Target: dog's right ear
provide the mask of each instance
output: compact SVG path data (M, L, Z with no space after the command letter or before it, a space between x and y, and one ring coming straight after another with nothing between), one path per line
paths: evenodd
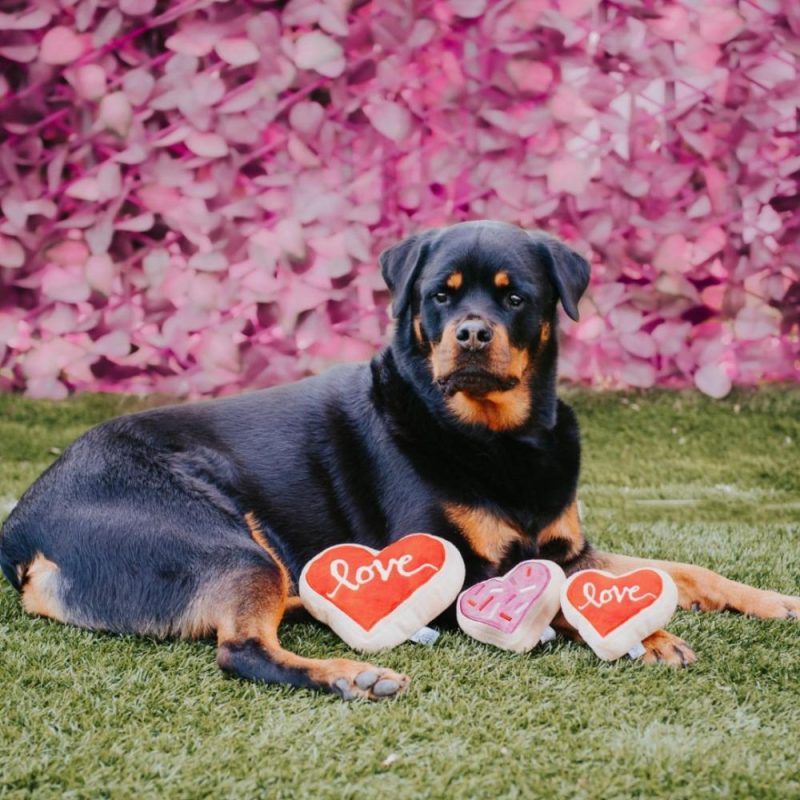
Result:
M433 230L413 235L383 251L379 258L383 278L392 295L392 313L395 318L399 318L411 304L414 287L427 258L433 238L438 231Z

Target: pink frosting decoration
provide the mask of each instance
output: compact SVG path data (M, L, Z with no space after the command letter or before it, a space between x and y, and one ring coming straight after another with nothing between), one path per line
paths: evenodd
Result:
M736 385L800 379L800 188L800 146L796 102L800 89L800 6L796 0L653 3L653 12L590 0L510 0L427 0L423 4L310 2L271 4L94 0L26 5L3 15L0 77L0 388L56 398L78 390L214 396L295 379L341 361L367 359L386 340L388 296L376 262L381 249L414 231L468 219L491 218L553 232L591 259L594 275L578 321L562 324L561 377L597 387L695 386L711 397L723 397Z
M526 561L519 564L503 577L492 578L474 585L461 594L459 601L460 612L469 619L491 626L504 633L513 633L529 610L542 594L550 582L551 578L549 570L542 564L534 561Z

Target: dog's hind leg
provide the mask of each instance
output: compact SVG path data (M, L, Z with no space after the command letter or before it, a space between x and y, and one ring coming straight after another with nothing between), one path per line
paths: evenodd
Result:
M288 578L282 565L265 557L261 563L221 574L200 589L185 617L183 634L189 636L196 635L211 627L216 631L218 644L217 661L223 671L245 679L272 684L285 684L331 692L347 700L356 698L379 699L393 696L405 689L409 682L408 677L370 664L344 659L314 659L301 657L284 649L278 639L278 628L287 603Z

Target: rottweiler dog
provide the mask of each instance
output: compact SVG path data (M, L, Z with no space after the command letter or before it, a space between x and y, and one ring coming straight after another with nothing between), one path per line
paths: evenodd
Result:
M576 501L581 448L575 415L556 395L557 303L574 319L589 278L588 262L553 237L500 223L478 220L411 236L380 255L381 270L392 295L395 330L391 343L369 363L343 366L293 384L218 400L145 411L105 422L80 437L28 490L3 526L0 562L28 612L93 629L161 637L216 637L218 665L225 671L251 680L327 690L345 698L393 696L407 686L408 677L372 665L343 659L318 660L298 656L280 647L277 629L286 612L302 610L293 589L305 562L331 544L354 541L377 549L410 532L425 531L452 541L465 557L467 585L504 572L520 560L539 557L554 560L568 573L591 566L619 573L651 564L667 571L678 585L681 607L707 611L728 609L768 619L800 614L800 599L745 586L695 566L608 554L594 550L583 536ZM644 660L686 665L696 658L686 643L663 630L646 639ZM575 636L562 617L556 627Z

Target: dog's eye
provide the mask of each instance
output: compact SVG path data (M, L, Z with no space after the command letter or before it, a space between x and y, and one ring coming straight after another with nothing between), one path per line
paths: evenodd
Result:
M439 291L433 294L434 301L440 304L446 303L448 299L448 294L444 291Z
M508 295L507 300L508 304L513 307L516 308L523 304L524 300L521 296L515 293L513 293Z

